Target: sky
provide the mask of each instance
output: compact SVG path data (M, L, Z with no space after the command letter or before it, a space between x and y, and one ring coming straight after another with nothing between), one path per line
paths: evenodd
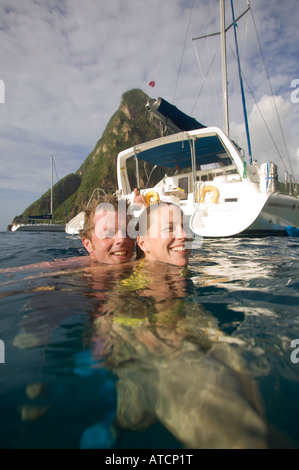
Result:
M0 0L0 231L6 230L7 225L50 187L50 161L53 154L55 163L54 182L68 174L76 171L96 145L111 117L119 107L122 94L133 88L139 88L154 98L162 97L206 125L216 125L223 128L223 116L221 92L221 60L219 36L197 40L192 39L219 31L219 0L103 0ZM281 171L292 171L299 180L299 51L299 0L251 0L251 10L238 21L237 31L251 137L252 155L259 162L274 161ZM227 35L230 136L247 151L234 42L233 27ZM233 0L236 19L247 7L246 0ZM232 24L230 1L226 0L226 25ZM149 87L149 81L155 81L155 87Z

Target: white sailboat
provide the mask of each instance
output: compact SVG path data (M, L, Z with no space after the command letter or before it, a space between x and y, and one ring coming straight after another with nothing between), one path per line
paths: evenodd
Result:
M188 218L192 232L203 237L225 237L249 235L283 234L288 227L299 228L299 198L291 194L282 193L279 189L277 166L271 162L258 165L257 161L246 163L240 148L229 138L227 78L226 65L226 33L229 28L235 26L236 21L250 9L249 2L247 10L227 28L225 24L225 0L220 0L222 62L224 117L224 131L217 127L207 127L192 121L186 116L186 123L181 125L182 114L174 107L161 98L156 101L148 103L148 109L160 119L165 118L167 125L172 126L177 133L135 146L119 153L117 163L118 187L122 197L131 200L134 187L140 187L139 167L150 164L154 175L158 175L159 167L164 174L152 187L148 187L149 180L142 191L149 202L158 200L174 202L180 206Z
M50 213L38 216L32 216L27 218L32 222L30 223L22 223L12 224L11 231L16 232L16 231L37 232L65 232L65 225L57 224L53 223L52 217L53 213L53 155L51 155L51 182L50 205ZM35 220L49 220L49 223L36 223Z

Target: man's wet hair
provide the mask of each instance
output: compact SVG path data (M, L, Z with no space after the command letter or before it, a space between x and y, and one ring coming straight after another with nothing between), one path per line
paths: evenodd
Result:
M84 224L83 228L80 232L80 238L86 238L90 240L92 236L92 232L95 228L95 224L93 219L101 204L105 204L105 208L107 211L107 205L110 205L112 210L113 209L117 212L120 208L120 202L116 194L109 194L101 196L92 200L90 204L84 210ZM129 202L127 200L125 203L126 210L128 208ZM121 202L124 204L124 201Z

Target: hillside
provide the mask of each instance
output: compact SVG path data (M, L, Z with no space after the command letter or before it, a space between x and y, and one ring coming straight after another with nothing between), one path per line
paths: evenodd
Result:
M149 97L139 89L133 89L123 94L118 110L112 116L102 136L96 144L94 149L85 159L79 169L60 180L53 188L53 221L64 223L80 212L87 203L94 189L99 187L108 192L115 192L117 185L116 165L118 153L123 150L132 146L161 136L158 120L152 120L145 106ZM48 214L50 205L50 189L32 204L19 216L15 217L14 223L31 215Z

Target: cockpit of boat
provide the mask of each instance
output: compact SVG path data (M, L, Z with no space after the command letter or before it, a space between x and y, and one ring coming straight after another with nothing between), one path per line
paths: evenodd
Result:
M195 183L215 181L241 181L240 170L218 135L205 135L201 137L190 138L189 134L181 133L181 138L171 142L161 141L160 145L154 145L143 148L143 144L133 148L131 155L124 159L122 167L122 187L125 194L130 194L136 186L143 190L154 188L165 196L172 195L186 200L189 193L193 192Z

